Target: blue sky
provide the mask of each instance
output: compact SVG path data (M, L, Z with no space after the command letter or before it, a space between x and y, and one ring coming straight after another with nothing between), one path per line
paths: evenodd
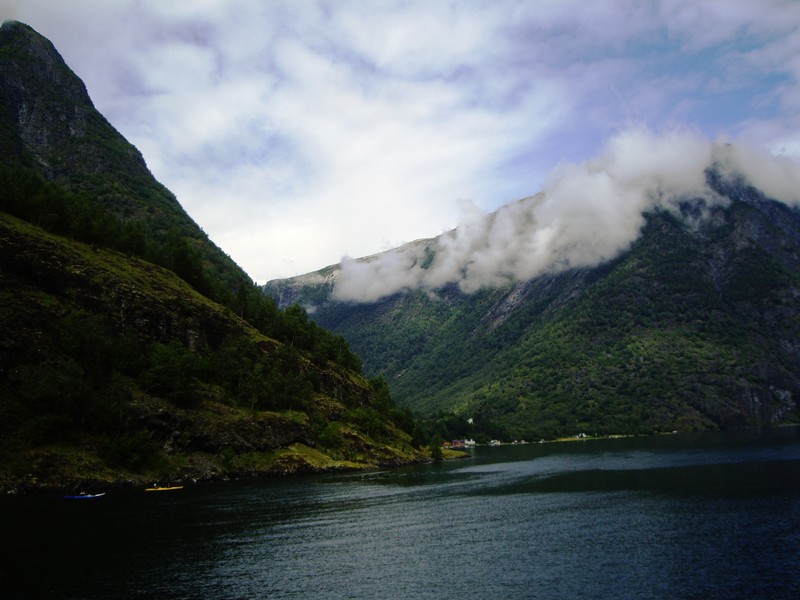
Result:
M258 282L308 272L348 257L363 256L452 229L476 209L487 212L542 190L558 165L584 163L601 153L616 135L643 127L657 134L681 129L712 140L731 139L796 159L800 156L800 3L791 0L657 1L400 1L138 0L91 0L69 3L58 0L0 0L0 18L22 20L50 39L85 83L98 109L142 152L153 174L170 189L200 226Z

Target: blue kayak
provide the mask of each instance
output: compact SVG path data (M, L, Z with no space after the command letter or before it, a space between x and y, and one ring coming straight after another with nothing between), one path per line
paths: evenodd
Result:
M65 495L64 498L67 499L95 499L101 497L105 495L105 493L100 493L96 494L91 494L69 495Z

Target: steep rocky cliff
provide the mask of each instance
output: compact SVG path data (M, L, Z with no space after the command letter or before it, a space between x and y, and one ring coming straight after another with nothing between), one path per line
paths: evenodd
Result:
M152 177L140 152L123 137L95 108L82 81L71 71L51 42L26 25L15 21L5 21L0 29L0 132L0 156L5 164L23 165L32 169L49 181L68 191L85 194L102 210L124 221L140 222L152 236L163 237L174 230L201 254L208 269L216 279L234 285L248 277L227 255L214 245L180 205L172 193Z

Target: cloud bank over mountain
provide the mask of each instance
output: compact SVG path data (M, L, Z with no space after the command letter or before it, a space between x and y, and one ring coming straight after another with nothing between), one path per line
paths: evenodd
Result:
M647 212L659 209L677 211L679 202L689 199L702 199L707 207L727 202L707 185L706 170L713 167L726 179L742 177L766 195L791 205L800 204L800 170L793 160L726 140L711 141L694 131L674 130L658 135L643 128L632 128L612 138L598 157L580 164L561 165L551 174L542 193L505 206L488 216L472 208L461 225L426 244L414 244L361 260L343 259L334 294L341 300L370 302L404 290L419 288L435 290L447 284L457 284L465 293L562 270L596 265L620 255L639 237Z
M548 174L559 163L579 164L599 154L608 139L634 122L656 130L681 124L714 139L726 134L785 155L800 156L800 4L795 0L615 0L601 1L437 0L370 1L360 0L211 0L175 2L160 0L85 0L0 0L0 17L23 20L51 40L86 85L96 106L143 154L154 175L169 188L210 237L257 281L306 273L349 256L366 256L456 227L465 200L490 213L510 201L545 188Z

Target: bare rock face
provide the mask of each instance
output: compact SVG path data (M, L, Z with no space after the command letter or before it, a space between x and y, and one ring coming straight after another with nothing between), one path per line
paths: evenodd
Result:
M0 89L4 102L4 129L16 130L17 144L11 143L12 149L30 156L35 164L49 180L67 184L76 165L87 164L89 170L102 171L107 167L102 146L102 141L128 144L96 110L83 83L69 68L51 42L24 24L8 20L0 29L0 50L4 55L0 77ZM144 161L134 147L128 145L125 151L131 165L142 174L147 172Z
M46 180L70 192L79 193L89 198L103 211L122 221L141 222L144 230L160 235L175 231L197 249L208 263L219 267L217 274L224 278L234 271L233 279L241 279L245 274L207 236L185 211L173 194L152 176L140 152L119 133L95 107L83 82L68 66L50 41L25 24L7 20L0 28L0 165L25 167L36 172Z
M0 156L29 165L50 181L71 191L88 193L97 199L104 208L120 218L140 218L157 222L164 215L179 215L188 227L191 222L171 193L152 177L140 152L132 145L96 110L82 81L66 64L51 42L26 25L15 21L6 21L0 31Z
M27 146L34 151L43 152L50 147L49 139L57 139L65 136L76 136L85 131L85 122L88 112L94 108L83 83L73 74L50 42L25 25L17 22L5 22L0 30L0 44L6 53L11 54L12 59L4 63L2 90L12 101L7 104L15 110L20 135ZM75 118L68 118L64 111L46 110L55 102L62 106L69 106Z

